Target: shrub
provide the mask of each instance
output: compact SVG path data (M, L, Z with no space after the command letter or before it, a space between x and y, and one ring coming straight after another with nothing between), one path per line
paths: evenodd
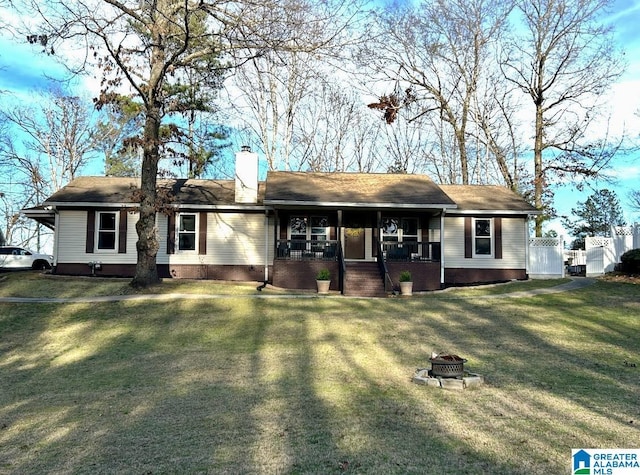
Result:
M625 252L621 257L621 271L628 273L640 273L640 249L635 249Z
M322 269L320 270L319 270L316 276L316 280L330 280L330 273L328 269Z
M412 280L411 274L409 271L405 270L401 272L399 278L400 282L411 282Z

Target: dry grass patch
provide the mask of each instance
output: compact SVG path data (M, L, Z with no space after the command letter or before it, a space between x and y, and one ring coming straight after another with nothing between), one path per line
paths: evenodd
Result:
M639 363L640 287L632 285L600 282L576 292L515 299L450 298L380 299L253 299L240 296L223 300L81 304L0 304L0 473L407 473L532 474L567 473L572 447L635 447L638 441L640 369L627 364ZM468 368L486 375L487 385L462 392L446 391L410 383L415 368L425 366L431 351L451 351L468 358Z
M66 276L55 275L33 271L11 272L0 274L0 297L66 298L91 297L98 297L115 295L166 294L239 295L257 294L260 282L233 282L202 280L176 279L164 279L161 283L142 290L135 289L130 286L131 278L117 278ZM269 286L261 291L265 294L281 294L285 291Z

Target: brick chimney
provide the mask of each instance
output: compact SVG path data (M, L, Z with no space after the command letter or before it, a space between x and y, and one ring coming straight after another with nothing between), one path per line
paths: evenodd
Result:
M257 153L252 153L250 147L245 145L241 147L241 151L236 153L235 158L235 201L238 203L257 204L258 200L258 157Z

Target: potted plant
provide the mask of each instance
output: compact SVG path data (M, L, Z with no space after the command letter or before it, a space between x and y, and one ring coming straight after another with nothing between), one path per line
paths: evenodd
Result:
M328 269L321 269L316 276L317 288L319 294L324 294L328 293L330 285L330 273Z
M412 294L412 279L411 274L407 269L401 272L399 277L401 293L402 295L411 296Z

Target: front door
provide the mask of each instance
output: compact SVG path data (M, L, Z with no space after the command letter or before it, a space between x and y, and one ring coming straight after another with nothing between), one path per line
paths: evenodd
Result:
M344 228L345 246L345 259L365 259L365 228Z

